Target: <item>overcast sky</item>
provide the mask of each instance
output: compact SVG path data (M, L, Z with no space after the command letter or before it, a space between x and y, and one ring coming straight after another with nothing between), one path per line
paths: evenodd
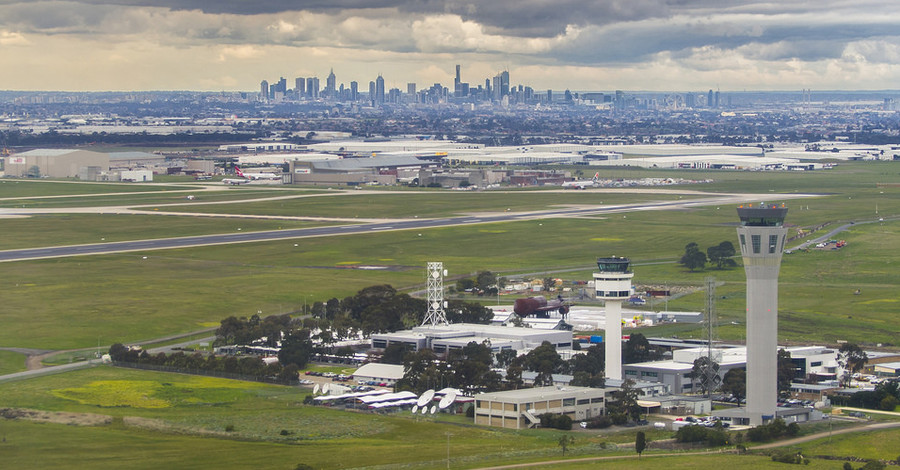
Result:
M420 88L438 82L452 87L455 63L462 65L462 79L475 85L508 68L512 84L532 85L536 90L656 90L660 91L842 89L900 89L900 0L885 0L447 0L119 0L29 1L0 0L0 90L257 90L261 79L287 78L291 88L295 77L319 76L322 82L332 67L340 84L358 80L362 91L381 72L388 87L405 88L407 82L416 82Z

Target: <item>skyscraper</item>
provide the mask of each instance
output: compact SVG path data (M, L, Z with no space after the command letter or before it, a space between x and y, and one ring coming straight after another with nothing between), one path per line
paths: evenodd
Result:
M305 96L306 92L306 79L302 77L297 77L295 80L295 88L294 90L297 97Z
M326 86L324 94L326 98L332 98L332 99L336 97L336 77L332 68L326 80Z
M500 75L500 88L501 86L500 97L509 95L510 91L510 76L508 71L503 71Z
M260 98L264 100L268 99L269 95L269 84L266 80L262 80L260 86Z
M381 105L385 103L385 86L383 77L379 74L376 79L375 86L375 105Z
M351 81L350 84L350 101L351 101L355 102L359 100L358 84L359 83L355 81Z
M746 277L747 341L747 374L746 378L747 404L747 413L750 425L760 425L774 418L777 405L777 341L778 277L787 231L783 224L787 211L787 207L762 204L758 206L740 206L737 210L741 223L737 230Z
M458 63L456 66L456 73L454 83L454 96L458 97L461 96L461 67Z

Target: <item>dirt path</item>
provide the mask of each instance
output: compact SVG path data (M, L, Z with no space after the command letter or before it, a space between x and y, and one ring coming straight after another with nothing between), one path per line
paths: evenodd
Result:
M784 440L752 447L751 450L790 446L810 441L827 437L831 435L837 435L858 432L862 432L883 429L895 428L900 427L900 422L885 422L850 428L845 428L833 431L828 431L792 439Z

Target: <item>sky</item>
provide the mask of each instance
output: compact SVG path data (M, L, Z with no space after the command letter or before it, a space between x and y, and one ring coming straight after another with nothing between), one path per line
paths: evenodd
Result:
M340 84L358 80L362 91L381 73L388 87L405 90L408 82L416 82L420 89L439 82L452 89L456 63L462 65L462 80L475 86L503 70L509 70L512 85L522 84L540 90L604 91L617 89L658 91L753 90L865 90L900 89L900 0L443 0L0 0L0 89L90 91L171 90L258 91L260 81L286 77L290 89L296 77L318 76L322 84L332 68Z

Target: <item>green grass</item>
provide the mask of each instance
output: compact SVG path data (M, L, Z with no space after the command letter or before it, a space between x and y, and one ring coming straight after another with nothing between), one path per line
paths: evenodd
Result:
M51 196L76 195L113 193L176 191L188 189L188 187L180 186L146 185L137 185L129 183L92 183L51 181L16 179L0 179L0 198L21 198Z
M528 466L529 469L557 469L574 470L604 468L617 469L631 469L636 468L654 470L685 469L687 470L725 468L736 470L769 469L786 469L786 464L771 461L771 457L751 455L695 455L673 456L657 456L652 453L646 453L639 461L633 458L584 462L562 463L547 465ZM821 469L839 469L840 465L834 462L813 459L809 465L803 465L802 468Z
M703 223L707 210L678 214L679 220L698 221L704 227L672 225L663 231L660 214L640 213L626 219L561 219L321 238L287 241L182 249L0 264L0 280L9 286L4 295L10 323L0 334L0 345L29 347L71 348L96 346L98 335L104 344L142 340L192 330L231 315L248 316L261 309L265 315L296 311L305 303L349 295L364 286L387 283L398 287L422 284L422 265L438 256L453 275L473 273L481 269L509 273L583 266L586 280L596 255L627 253L636 263L673 258L682 251L686 240L695 240L704 248L735 236L733 226ZM898 224L857 226L846 238L851 244L841 251L815 252L785 256L780 283L781 338L802 341L895 342L900 330L895 311L897 299L891 266L898 261L895 250L880 250L895 241ZM681 282L700 286L708 274L728 283L719 288L720 337L738 339L743 335L744 283L742 269L690 273L670 263L637 267L635 283ZM699 292L668 303L672 310L702 310L705 294ZM353 264L382 264L408 267L397 271L340 269ZM858 286L864 295L851 295Z
M828 455L840 457L857 457L867 459L895 460L900 456L900 430L895 428L890 430L863 432L825 438L800 445L804 453L810 455Z
M0 201L0 207L40 209L57 208L122 206L152 206L140 208L153 211L153 204L160 204L159 210L171 210L177 208L168 206L187 206L196 205L196 209L189 212L203 212L203 207L220 207L202 205L206 202L222 202L250 200L276 196L299 196L319 193L319 191L294 189L282 190L270 190L230 187L225 187L208 190L204 188L186 185L174 190L161 192L126 194L111 194L100 193L88 195L66 196L47 198L8 198ZM187 196L194 196L188 200Z
M282 220L220 218L125 214L52 214L21 218L3 219L4 236L0 241L0 250L50 246L113 242L144 239L177 237L243 231L260 231L321 226L328 223Z
M144 455L135 465L163 465L181 452L184 463L175 467L186 468L218 461L217 468L242 468L255 459L262 468L291 468L302 461L318 468L342 468L375 465L395 465L406 462L441 462L446 454L446 435L449 431L454 458L463 461L502 461L513 456L530 455L535 457L556 455L557 432L536 431L518 432L460 424L457 418L415 418L407 414L385 415L342 411L301 405L306 389L172 374L102 367L0 385L3 406L73 413L95 413L114 417L111 425L88 427L0 421L0 431L16 451L0 453L0 464L5 468L64 466L66 459L58 459L63 453L73 468L106 468L105 462L132 462L131 455ZM232 460L230 453L242 455Z
M26 370L25 363L25 356L22 354L10 351L0 350L0 375L9 374Z

